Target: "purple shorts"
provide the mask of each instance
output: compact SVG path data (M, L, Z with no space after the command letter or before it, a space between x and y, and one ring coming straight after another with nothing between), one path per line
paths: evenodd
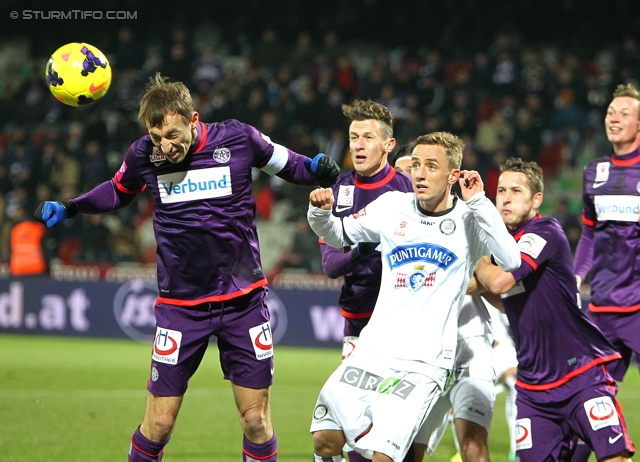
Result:
M270 387L273 382L273 348L268 308L265 303L266 289L260 288L246 295L222 302L209 303L187 308L159 303L155 305L156 334L152 352L151 373L147 388L149 392L161 396L179 396L185 393L189 380L198 368L208 346L211 335L216 337L223 377L239 386L257 389Z
M604 335L622 355L622 359L608 364L607 368L612 377L617 381L622 381L630 363L633 352L640 357L640 336L637 334L640 329L640 311L629 313L617 313L597 312L587 311L588 317L597 325Z
M579 437L595 452L598 461L627 450L631 456L635 450L628 433L620 406L616 399L617 386L603 367L598 366L589 370L556 389L544 391L534 391L517 388L517 418L516 449L520 462L535 462L568 460L575 448ZM592 385L582 388L583 383ZM575 379L580 382L571 384Z

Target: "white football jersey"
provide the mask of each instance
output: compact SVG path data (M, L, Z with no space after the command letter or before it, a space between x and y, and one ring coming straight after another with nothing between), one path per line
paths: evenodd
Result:
M512 271L520 265L520 253L494 205L481 193L476 194L466 203L455 198L451 208L443 212L427 213L417 206L415 194L393 191L384 194L353 215L341 219L332 216L331 212L310 206L308 216L311 227L327 244L337 247L359 242L380 242L383 265L381 287L373 315L361 334L355 353L374 354L399 370L423 372L434 367L452 369L455 356L458 325L458 313L470 279L481 256L492 255L504 271Z

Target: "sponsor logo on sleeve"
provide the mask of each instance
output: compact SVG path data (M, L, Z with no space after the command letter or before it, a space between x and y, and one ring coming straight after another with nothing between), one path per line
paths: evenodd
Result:
M518 242L520 252L524 253L530 256L536 260L545 246L547 242L545 239L538 235L533 233L525 233Z
M603 397L594 398L589 400L584 403L584 408L591 426L594 431L610 426L616 426L620 423L615 406L610 396L601 396Z
M257 360L261 360L269 358L273 356L273 340L271 327L268 321L263 324L249 329L249 333L256 356Z
M162 363L175 365L178 361L182 335L181 331L177 331L163 328L158 326L156 330L156 334L154 342L152 356L153 360Z
M523 450L532 448L533 444L531 432L531 420L528 418L525 418L516 420L516 450Z
M223 197L232 195L232 188L230 172L230 168L228 167L215 167L204 169L192 170L161 175L157 177L159 193L162 203L175 203Z

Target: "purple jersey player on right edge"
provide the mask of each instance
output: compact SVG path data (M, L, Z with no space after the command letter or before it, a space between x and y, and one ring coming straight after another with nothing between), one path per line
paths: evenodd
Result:
M605 116L606 134L613 147L613 153L593 160L584 168L583 195L583 230L575 255L576 279L579 287L589 271L592 270L591 291L588 314L623 357L610 371L615 380L622 381L634 352L640 357L640 260L640 228L638 211L640 207L640 93L632 84L618 86Z
M488 259L481 260L475 271L479 282L492 292L503 294L503 305L513 331L518 358L517 381L517 457L520 462L568 461L579 438L592 448L599 461L628 461L635 449L629 437L620 406L616 399L617 384L607 372L606 366L621 357L611 344L579 308L569 243L557 220L541 217L537 212L543 200L542 169L535 163L512 158L502 166L497 191L496 204L510 233L519 244L522 260L520 268L510 273L504 272Z
M43 202L36 211L36 217L50 227L81 213L104 213L128 206L145 188L149 189L155 201L153 223L157 247L157 273L159 296L155 305L156 335L152 353L146 412L143 421L131 438L128 462L160 461L173 430L190 378L198 368L212 336L216 336L222 371L230 382L243 433L242 460L246 462L275 462L277 455L277 440L271 423L270 392L274 374L273 349L268 310L265 301L267 281L261 266L255 218L255 201L252 194L252 169L257 168L297 184L332 186L340 170L330 157L319 154L312 160L273 142L253 127L233 119L215 123L201 123L188 89L181 82L168 82L159 73L150 81L140 102L139 117L150 133L131 144L115 177L75 199L65 202Z

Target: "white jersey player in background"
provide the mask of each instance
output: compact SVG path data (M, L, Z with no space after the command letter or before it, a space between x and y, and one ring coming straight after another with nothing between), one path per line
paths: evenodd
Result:
M452 423L454 439L458 453L450 461L489 462L488 435L491 425L495 400L496 382L505 372L515 373L515 367L511 371L511 366L517 363L512 341L503 323L497 315L502 314L491 303L501 305L500 298L488 292L489 301L483 296L476 294L466 296L458 317L458 342L454 370L453 383L441 396L421 428L415 439L415 462L422 462L425 451L431 456L435 451L447 427L448 422ZM510 432L515 434L515 410L513 410L510 423L513 428ZM469 287L468 293L476 293L476 287ZM510 341L512 356L508 355Z
M314 410L311 428L314 444L314 462L343 462L342 449L345 444L376 462L401 461L425 418L442 392L453 365L457 341L458 313L476 264L482 256L491 255L502 270L511 271L520 266L519 250L506 231L495 206L485 197L482 180L476 171L460 171L464 141L444 131L418 137L412 152L412 194L395 191L385 193L354 215L342 218L332 216L333 195L330 189L312 190L308 217L312 229L330 246L341 247L359 242L380 242L383 264L381 288L371 320L361 333L359 343L353 354L343 362L325 383ZM451 194L451 186L460 183L462 201Z

